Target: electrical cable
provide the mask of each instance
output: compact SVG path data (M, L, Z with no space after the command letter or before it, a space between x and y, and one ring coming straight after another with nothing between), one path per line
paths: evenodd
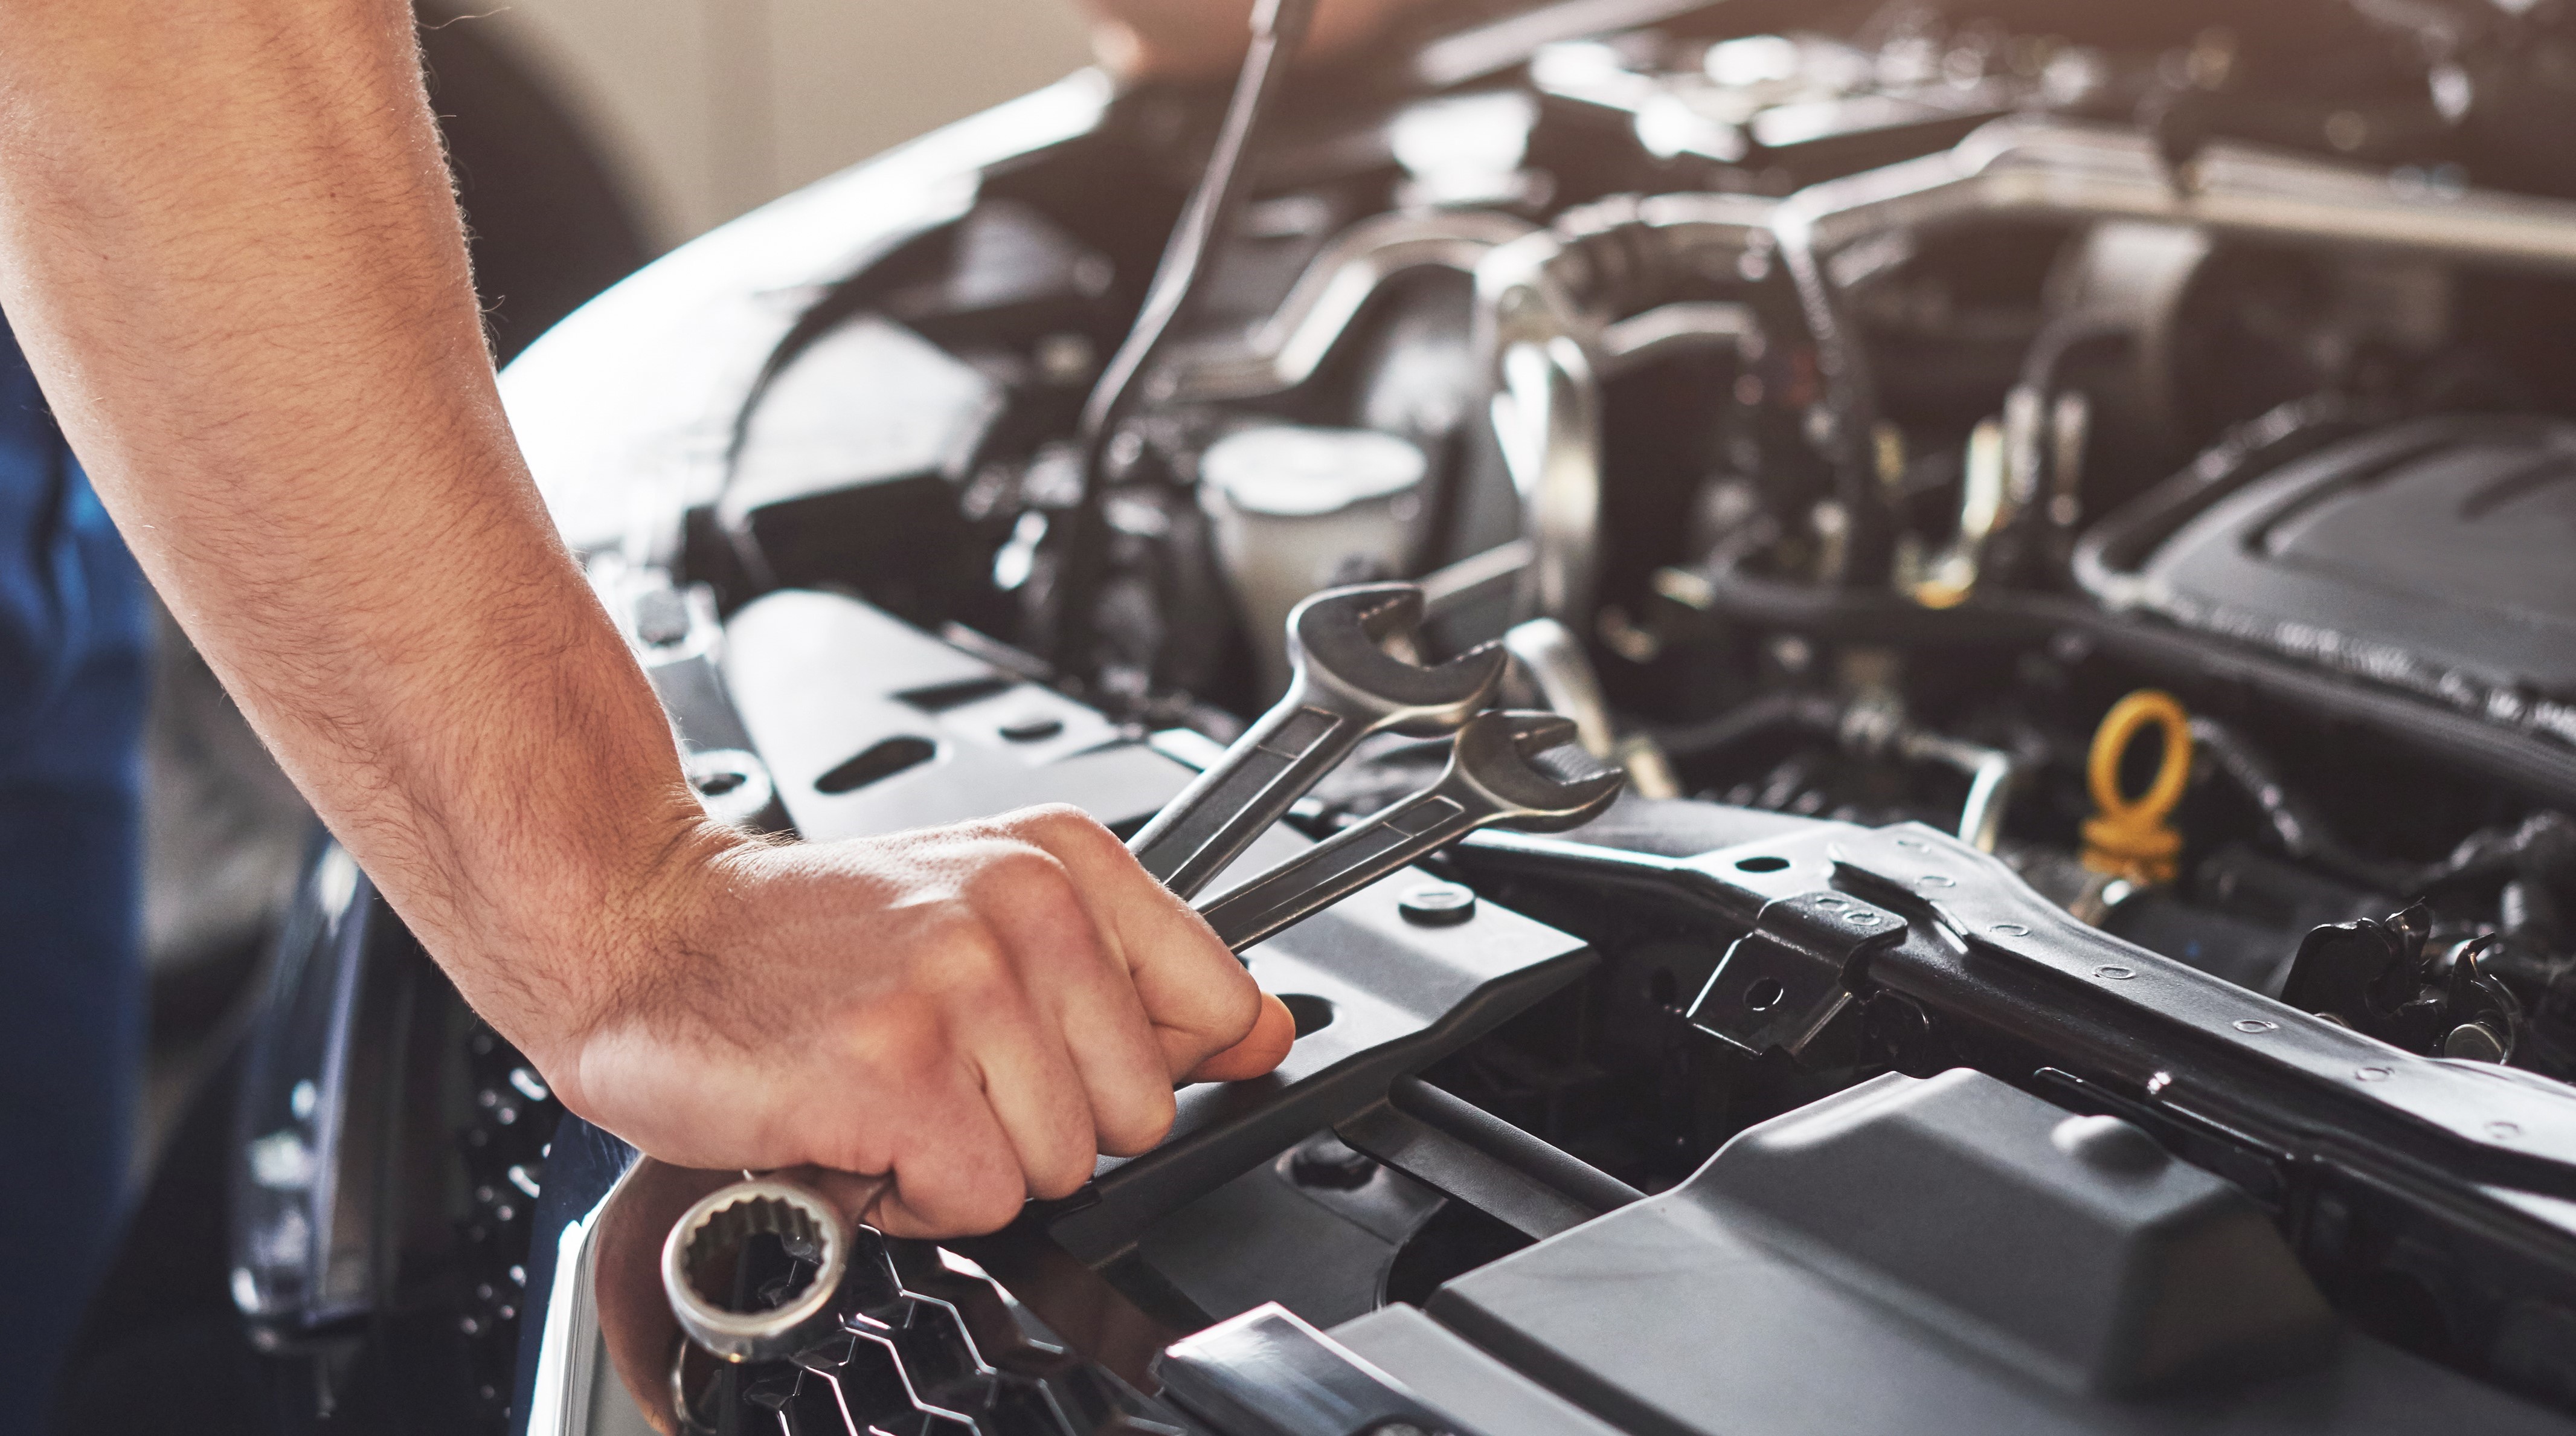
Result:
M1089 676L1092 611L1106 561L1103 513L1109 451L1142 395L1139 382L1153 369L1210 270L1209 259L1217 239L1233 227L1251 178L1243 162L1285 82L1290 60L1307 29L1318 0L1254 0L1250 44L1206 168L1174 227L1135 321L1090 393L1080 421L1079 493L1068 517L1048 657L1077 683Z

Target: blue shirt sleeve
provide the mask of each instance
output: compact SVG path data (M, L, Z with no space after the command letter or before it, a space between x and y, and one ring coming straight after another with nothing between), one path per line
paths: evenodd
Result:
M139 716L141 704L140 659L145 643L145 610L141 577L58 429L13 335L0 324L0 755L0 778L39 762L54 776L69 776L64 764L95 774L99 763L123 761L132 744L131 724L111 724L112 731L85 733L65 725L73 710L91 710L96 695L73 695L70 688L115 672L120 692L108 700Z

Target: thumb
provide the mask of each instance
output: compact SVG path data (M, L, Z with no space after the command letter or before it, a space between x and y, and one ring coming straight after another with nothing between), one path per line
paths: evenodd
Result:
M1261 1009L1249 1034L1237 1044L1202 1061L1186 1075L1188 1080L1206 1082L1240 1081L1266 1074L1276 1068L1289 1052L1296 1037L1295 1020L1284 1002L1274 994L1261 994Z

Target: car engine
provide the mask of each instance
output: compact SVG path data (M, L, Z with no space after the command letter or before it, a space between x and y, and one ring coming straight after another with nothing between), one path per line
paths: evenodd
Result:
M1287 685L1289 610L1329 586L1405 579L1424 593L1426 657L1503 642L1514 706L1560 712L1628 795L1567 834L1481 833L1250 950L1252 972L1300 1016L1298 1049L1274 1079L1184 1092L1174 1138L994 1237L933 1246L854 1234L835 1335L790 1357L728 1365L687 1349L644 1384L659 1429L1021 1433L2370 1431L2576 1429L2576 560L2576 16L2554 0L2323 0L2123 7L2030 0L1574 0L1439 12L1366 63L1290 75L1213 205L1228 94L1075 77L795 194L651 265L541 339L504 376L513 417L558 520L663 696L709 810L751 829L830 840L1064 800L1133 832ZM312 1367L319 1424L400 1391L497 1430L631 1431L595 1300L633 1151L557 1111L537 1075L462 1009L343 854L310 871L242 1090L232 1293L276 1358ZM1268 839L1273 856L1328 837L1431 778L1442 744L1372 738ZM813 1244L773 1237L739 1279L774 1296L813 1281ZM1161 288L1197 203L1215 220L1182 305Z

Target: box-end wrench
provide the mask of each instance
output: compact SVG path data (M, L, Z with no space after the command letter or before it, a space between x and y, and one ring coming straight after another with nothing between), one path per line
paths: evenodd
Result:
M1560 831L1580 825L1608 807L1620 791L1625 775L1583 751L1573 722L1556 714L1487 711L1474 717L1458 732L1446 770L1433 783L1302 854L1200 907L1221 940L1237 953L1478 828L1501 825L1532 832Z
M1192 898L1371 733L1391 730L1432 737L1456 729L1490 701L1509 661L1501 648L1487 644L1436 666L1409 662L1386 651L1391 643L1409 644L1424 615L1422 594L1414 585L1397 583L1340 588L1310 596L1291 612L1286 629L1293 674L1288 693L1128 843L1145 869L1184 899Z

